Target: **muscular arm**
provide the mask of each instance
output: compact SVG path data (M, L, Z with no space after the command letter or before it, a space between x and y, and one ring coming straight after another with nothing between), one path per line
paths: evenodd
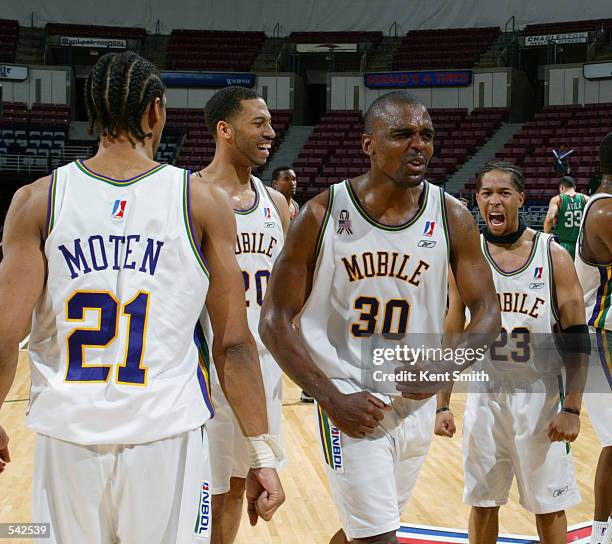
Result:
M256 344L248 326L245 302L244 280L235 257L236 229L234 214L227 195L211 183L192 178L191 191L192 214L196 230L202 237L203 253L210 270L210 283L206 303L214 335L212 352L222 388L237 418L245 436L257 436L268 432L266 405L263 385Z
M570 255L556 243L551 243L551 254L553 265L553 273L555 288L555 292L561 328L565 330L573 325L585 325L585 312L583 291L579 282L574 265ZM578 409L580 408L586 373L587 355L579 353L562 353L567 379L567 390L563 406Z
M48 189L51 177L46 177L18 190L14 196L5 223L3 237L3 249L4 257L0 265L0 406L6 397L13 381L17 363L19 343L29 330L33 310L44 288L46 273L46 262L43 249L43 232L46 221Z
M478 227L470 212L455 199L447 196L446 200L447 205L451 244L451 268L456 282L459 298L470 310L470 323L463 334L463 339L458 338L459 343L469 343L470 347L479 347L489 343L495 339L499 333L501 326L501 320L498 302L490 268L482 254Z
M549 206L547 213L544 223L543 229L545 233L549 233L553 232L557 216L559 209L559 197L558 195L550 199Z
M325 410L338 391L324 373L314 364L303 339L293 327L293 320L302 309L310 293L315 265L316 246L319 230L323 220L327 199L327 191L309 201L295 219L281 254L276 261L262 309L259 330L262 339L281 367L294 382L315 397ZM292 288L286 289L287 284Z
M612 230L610 226L612 223L612 198L606 198L594 202L589 209L585 222L583 233L583 241L580 250L581 255L588 260L596 263L607 264L612 262Z
M44 230L47 212L47 199L50 177L46 177L18 190L14 196L5 222L3 234L3 258L0 264L0 409L12 385L17 367L19 343L29 330L33 310L43 291L46 277L46 261L43 249ZM4 471L5 463L9 461L8 436L0 425L0 473Z

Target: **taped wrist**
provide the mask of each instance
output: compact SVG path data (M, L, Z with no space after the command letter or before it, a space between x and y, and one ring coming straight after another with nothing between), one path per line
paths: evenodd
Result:
M585 323L580 325L574 325L563 330L560 334L560 346L562 353L573 354L584 354L589 355L591 352L591 343L589 333L589 328Z
M246 437L247 441L247 446L250 468L276 468L278 462L282 461L286 456L284 451L278 440L274 435L264 434L253 437Z

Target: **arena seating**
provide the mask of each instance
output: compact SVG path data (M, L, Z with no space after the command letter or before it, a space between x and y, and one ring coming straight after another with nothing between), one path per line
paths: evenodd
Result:
M402 40L395 54L393 65L396 70L467 68L472 68L479 58L500 34L500 29L496 27L485 27L483 28L470 28L439 30L426 30L410 31Z
M19 32L19 26L17 20L10 20L0 19L0 62L14 62Z
M601 29L608 30L612 30L612 19L598 19L596 20L570 21L564 22L537 24L532 24L528 25L523 29L522 34L527 36L538 35L548 35L579 32L594 31Z
M345 32L292 32L287 39L291 43L308 43L312 44L335 43L360 43L367 42L376 43L380 42L383 36L382 32L372 31L374 32L360 31L349 31Z
M107 38L124 39L143 40L145 36L146 32L144 28L133 27L84 25L72 24L47 23L46 28L47 36L85 37L94 38Z
M574 153L569 157L571 173L580 188L588 185L589 180L598 170L598 151L600 142L605 135L612 130L612 103L564 106L553 106L546 108L523 126L521 130L496 154L496 158L513 162L521 166L525 174L528 191L528 198L532 201L545 201L558 192L558 176L553 170L553 158L552 150L564 145L567 150L574 149ZM466 186L466 190L473 190L475 186L473 181Z
M205 124L202 109L177 108L167 108L167 127L183 127L187 129L187 136L176 163L176 166L193 170L199 169L209 164L213 157L215 149L215 143ZM293 112L289 110L271 110L272 122L276 135L271 148L270 157L272 156L280 144L289 126Z
M353 177L361 174L369 168L369 159L361 150L361 136L363 128L360 111L332 111L323 117L305 144L294 166L298 177L298 201L304 201L319 193L329 185L347 177ZM433 182L442 183L496 130L507 117L509 109L503 108L475 109L469 116L466 109L429 109L436 132L434 156L428 168L427 179Z
M249 71L265 39L265 32L244 32L222 31L192 30L172 30L167 53L169 69L175 69L231 71Z

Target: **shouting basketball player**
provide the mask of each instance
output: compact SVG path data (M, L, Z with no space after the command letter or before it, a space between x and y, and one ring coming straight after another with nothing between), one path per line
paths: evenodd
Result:
M550 236L528 228L518 214L524 200L524 179L521 170L511 163L493 162L484 166L478 177L476 198L487 227L481 237L482 250L492 271L502 315L501 335L491 346L492 367L488 369L489 381L469 383L464 425L465 501L472 506L469 525L469 541L474 544L493 544L497 541L499 506L507 502L514 475L517 479L521 506L534 513L541 542L559 544L566 543L567 523L564 510L580 502L571 452L562 441L575 441L580 428L580 412L586 356L591 348L584 319L582 293L571 258ZM455 330L463 328L464 306L455 292L450 298L449 316L456 316L460 323L446 327ZM443 431L454 427L451 412L443 411L437 421L436 434L449 435ZM560 357L555 349L544 351L547 346L554 348L551 335L557 322L565 332L560 336ZM568 389L564 397L560 384L563 361L567 368ZM535 354L539 348L546 356Z
M398 338L414 333L441 333L445 311L449 257L462 296L474 313L473 329L495 338L499 329L499 314L490 273L478 246L478 232L471 214L457 201L423 179L433 152L434 130L425 105L403 90L380 96L367 110L362 145L371 162L371 169L362 176L339 183L307 203L294 222L284 248L275 266L260 325L262 338L283 369L299 385L313 395L319 405L317 411L331 491L344 528L331 539L334 544L349 540L370 543L395 543L401 512L409 497L432 439L435 407L434 400L415 400L384 394L363 384L361 348L375 334L392 332ZM291 322L298 315L301 334L297 334Z
M233 206L238 231L235 252L244 280L249 326L256 340L262 372L266 397L269 432L278 439L280 447L282 406L282 372L259 337L258 328L260 312L273 264L282 247L289 220L289 212L286 199L276 190L268 188L250 172L253 168L265 165L275 135L266 103L255 91L241 87L229 87L216 93L207 103L204 110L205 118L209 131L214 135L216 146L215 155L211 164L197 174L206 182L213 184L228 195ZM246 444L241 429L223 393L223 377L212 371L212 393L216 417L207 424L211 454L213 506L213 544L232 544L239 529L246 478L249 468ZM279 468L287 461L282 453L275 465ZM208 329L208 321L204 315L202 321L204 329Z
M600 166L602 174L601 184L585 208L578 241L575 261L577 273L583 288L587 322L597 340L597 364L589 369L588 386L585 395L585 404L602 446L595 477L595 510L591 544L612 544L612 313L610 309L612 305L612 132L603 139L600 148Z
M166 119L164 87L155 66L132 52L102 56L91 72L84 87L90 126L101 133L99 149L95 157L66 165L16 192L4 230L4 259L0 266L0 400L4 400L15 373L19 341L34 315L30 340L32 385L27 425L38 433L33 484L33 521L51 523L52 542L167 544L210 541L210 473L207 438L203 425L212 413L206 380L207 369L198 365L198 348L206 349L201 337L196 347L193 331L205 300L214 332L213 355L219 374L226 376L225 392L250 440L249 502L268 520L285 497L273 466L274 453L269 444L264 392L254 339L249 331L244 304L244 283L234 255L236 232L232 209L225 192L210 184L190 182L188 172L153 161ZM8 458L6 438L0 433L3 460Z

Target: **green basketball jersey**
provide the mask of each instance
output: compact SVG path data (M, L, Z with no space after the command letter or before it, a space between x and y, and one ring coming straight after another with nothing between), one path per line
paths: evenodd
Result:
M564 194L560 194L560 205L557 217L557 224L555 229L555 233L561 242L567 244L575 245L577 239L582 218L583 210L585 206L586 202L584 195L578 193L573 196Z

